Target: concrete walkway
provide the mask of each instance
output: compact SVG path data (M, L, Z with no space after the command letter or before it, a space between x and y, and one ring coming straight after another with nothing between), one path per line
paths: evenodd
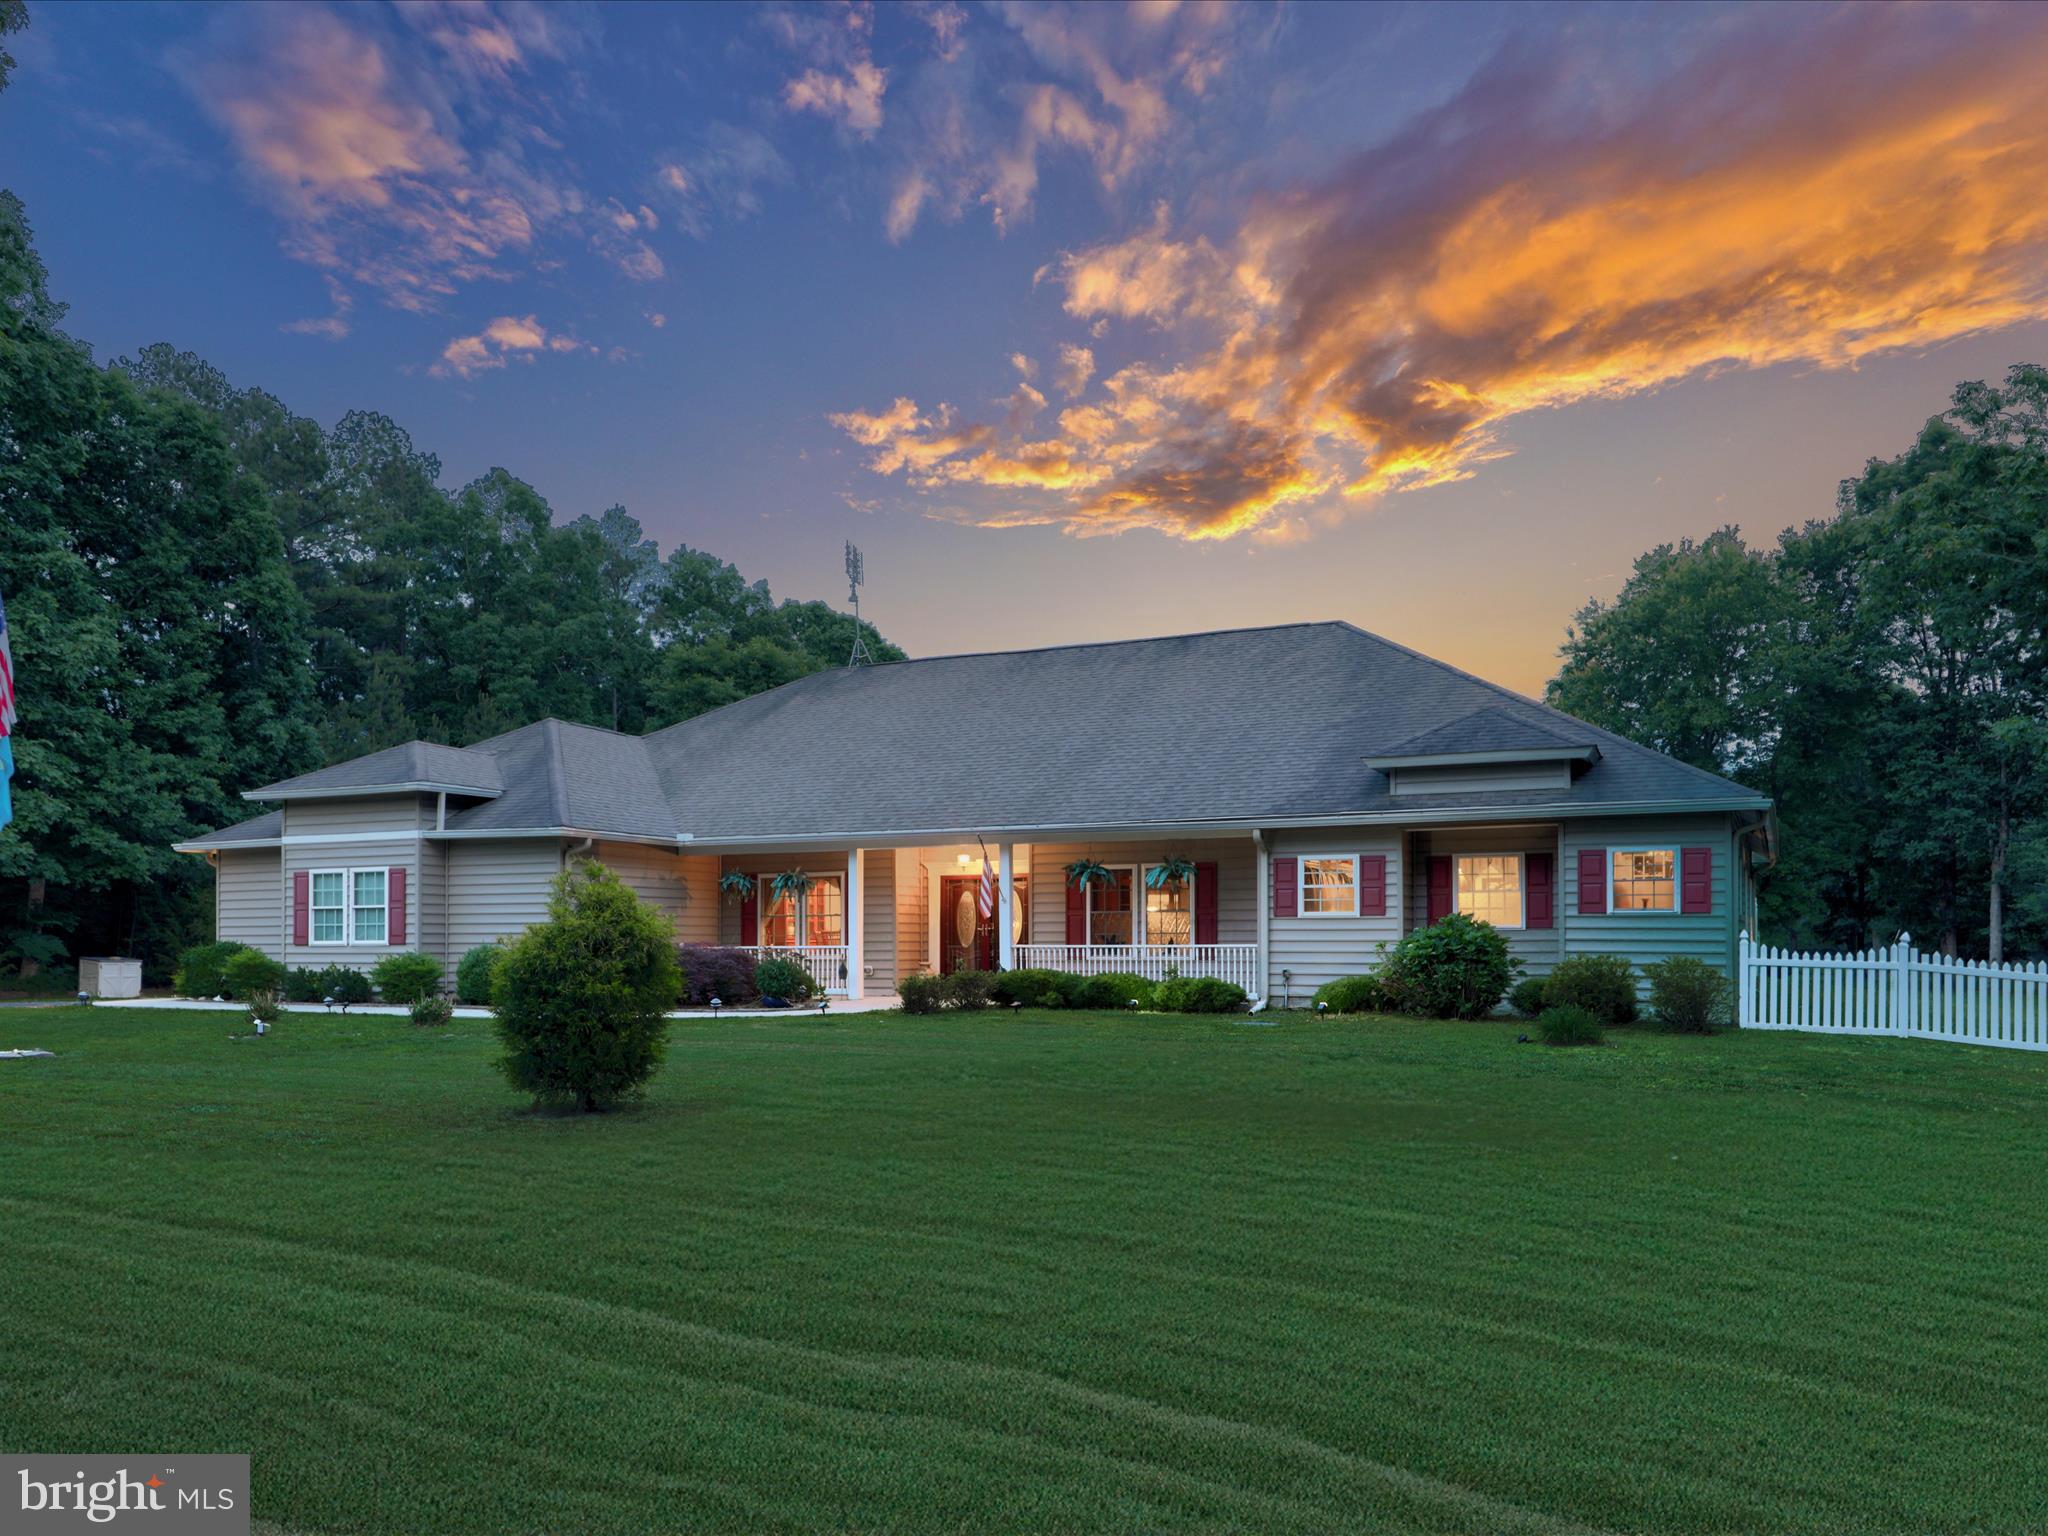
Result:
M823 1010L815 1003L801 1007L778 1009L726 1007L717 1016L724 1018L773 1018L800 1015L865 1013L894 1010L900 1005L894 992L858 999L832 998ZM245 1004L213 1000L138 998L94 1001L94 1008L181 1011L246 1014ZM410 1008L402 1005L366 1004L330 1009L322 1004L286 1003L281 1006L286 1013L308 1015L410 1017ZM481 1019L490 1017L489 1009L459 1005L453 1011L456 1018ZM671 1010L666 1017L682 1020L712 1018L709 1009Z

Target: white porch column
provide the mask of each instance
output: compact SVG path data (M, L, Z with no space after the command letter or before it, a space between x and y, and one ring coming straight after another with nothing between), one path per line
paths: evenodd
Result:
M1006 841L999 844L998 921L998 965L1001 970L1007 971L1015 968L1014 937L1014 845Z
M851 1000L863 997L864 956L861 883L861 849L849 850L845 888L846 909L844 915L844 925L847 950L847 995Z
M1271 891L1271 855L1269 846L1262 831L1254 828L1252 835L1257 853L1257 911L1256 926L1257 948L1258 997L1262 999L1270 995L1269 927L1272 906Z

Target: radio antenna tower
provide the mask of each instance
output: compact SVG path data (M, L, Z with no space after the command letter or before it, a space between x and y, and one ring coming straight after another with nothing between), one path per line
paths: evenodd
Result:
M859 608L860 589L864 582L864 559L861 551L853 542L847 541L845 547L845 569L849 582L849 595L853 610L854 626L854 637L848 664L849 668L873 663L873 657L866 645Z

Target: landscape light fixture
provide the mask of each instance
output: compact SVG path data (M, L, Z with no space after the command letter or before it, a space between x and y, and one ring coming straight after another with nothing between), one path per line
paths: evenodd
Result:
M80 991L77 995L77 1002L82 1006L89 1006L91 1001L91 997L89 993L85 991Z
M723 1006L721 998L715 996L708 1002L714 1014L714 1018L718 1017Z
M333 995L328 995L323 998L324 1006L331 1012L335 1006L336 1000Z

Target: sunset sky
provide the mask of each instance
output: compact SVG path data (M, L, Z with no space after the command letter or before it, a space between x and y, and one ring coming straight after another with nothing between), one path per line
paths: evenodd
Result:
M0 107L0 182L23 197L70 329L106 359L169 340L328 424L352 406L386 410L441 459L451 488L498 464L535 484L562 519L622 502L662 544L709 548L788 596L842 599L840 540L867 550L866 613L915 654L1341 617L1526 691L1541 688L1571 612L1614 591L1639 550L1734 521L1758 538L1830 511L1837 481L1905 445L1958 381L2048 356L2048 8L961 5L544 8L515 4L54 6L35 0Z

